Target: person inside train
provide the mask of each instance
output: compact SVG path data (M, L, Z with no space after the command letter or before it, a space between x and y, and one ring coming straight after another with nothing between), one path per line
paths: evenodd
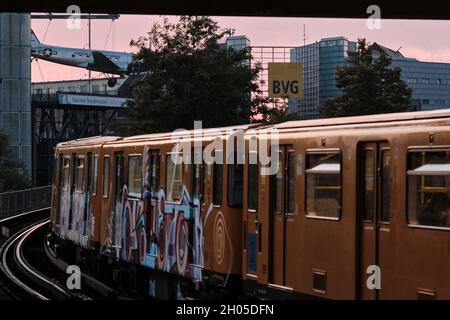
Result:
M421 225L425 225L443 227L450 227L450 223L449 219L450 215L450 201L448 193L436 192L427 200L419 217L419 222Z

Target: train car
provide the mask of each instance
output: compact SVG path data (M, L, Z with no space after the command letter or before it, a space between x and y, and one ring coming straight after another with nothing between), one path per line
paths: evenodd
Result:
M55 173L53 176L52 199L51 221L52 231L59 239L67 240L76 245L89 250L96 250L99 245L99 222L99 215L100 209L98 199L101 195L98 194L98 187L99 159L102 155L102 145L107 142L119 139L118 137L93 137L68 142L60 143L55 150Z
M99 154L97 165L96 195L91 202L95 204L95 236L99 243L99 254L103 257L109 257L109 261L121 261L114 268L102 267L103 278L107 272L115 273L111 277L126 283L130 288L146 284L148 295L168 298L183 295L233 296L240 293L241 271L242 173L243 164L225 165L225 157L229 149L229 138L238 131L243 139L245 130L258 125L245 125L227 128L204 129L199 137L193 131L174 134L154 134L111 140L103 144L98 152L95 139L58 145L57 153L62 153L65 158L71 157L84 159L87 154ZM78 164L71 167L66 163L68 171L64 171L64 165L57 169L70 177L76 175L70 182L62 181L62 188L55 187L55 206L57 201L64 201L68 196L64 192L71 184L76 193L77 177L81 176L76 169L88 168ZM72 210L62 210L62 217L53 221L62 221L62 226L56 232L61 240L83 246L74 236L67 238L67 230L71 230L69 220ZM204 161L206 153L212 156L209 164ZM74 212L79 212L71 206L76 202L67 202ZM88 264L83 264L83 268L89 268Z
M270 126L251 125L126 137L96 137L59 144L55 152L56 161L52 202L52 241L60 247L65 259L79 265L85 271L136 296L163 298L213 298L232 297L358 299L427 298L450 299L449 247L450 231L450 168L450 110L288 122ZM439 212L439 222L435 221L433 211Z
M450 131L450 119L444 110L439 118L427 118L427 113L416 113L420 118L391 118L391 122L365 122L371 117L353 118L353 124L333 125L316 121L317 127L311 121L308 126L302 121L275 125L279 132L278 164L276 173L270 176L258 175L261 168L256 165L246 164L244 174L247 178L244 188L245 199L244 206L243 268L244 290L249 295L261 298L391 299L450 299Z

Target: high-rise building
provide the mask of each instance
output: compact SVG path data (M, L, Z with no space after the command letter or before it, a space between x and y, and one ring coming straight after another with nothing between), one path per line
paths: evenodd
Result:
M291 62L301 62L303 65L303 99L290 99L289 104L289 112L294 113L301 113L306 118L316 118L317 108L319 104L319 54L320 42L315 43L291 49Z
M32 145L31 140L32 136L31 125L31 106L30 87L31 83L30 42L30 34L31 26L29 13L0 13L0 128L8 134L11 149L16 158L22 161L29 173L31 173Z
M375 57L382 52L392 58L392 67L399 67L401 70L401 79L404 80L412 91L411 100L411 110L428 110L450 108L450 63L425 62L412 58L405 57L399 52L374 43L373 46L373 53Z
M336 68L345 65L348 51L355 51L356 44L343 37L335 37L331 38L324 38L317 42L299 47L291 49L291 62L301 62L303 65L303 100L291 99L289 102L289 113L298 113L304 118L308 119L319 118L320 116L317 110L318 106L327 99L339 95L340 91L336 85Z
M356 51L356 43L350 41L344 37L336 37L332 38L321 39L319 43L319 88L320 86L319 95L319 105L329 98L335 97L341 93L341 90L336 85L336 68L347 65L348 51Z
M225 43L228 48L232 48L236 50L242 50L247 48L250 47L250 40L244 35L240 35L236 36L230 36L227 38Z
M338 96L341 91L336 85L336 67L347 65L348 52L356 52L356 42L350 41L344 37L323 38L318 42L291 49L291 62L303 62L304 69L303 82L304 99L298 100L292 98L289 102L289 113L298 113L303 117L308 119L321 117L316 108L330 98ZM411 110L430 110L450 107L450 63L423 62L413 58L404 57L401 52L373 43L373 54L375 58L383 53L392 58L391 68L397 67L401 68L401 77L412 90L411 103Z

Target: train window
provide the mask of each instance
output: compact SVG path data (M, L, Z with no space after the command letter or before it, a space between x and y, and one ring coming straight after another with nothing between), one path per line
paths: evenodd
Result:
M339 218L341 211L341 174L340 155L337 153L329 153L325 154L308 154L307 157L306 184L306 212L307 216L314 217Z
M76 191L81 192L83 191L84 175L84 159L82 158L77 158L77 168L75 188Z
M390 165L391 159L389 150L382 150L382 173L381 177L382 181L381 194L381 222L390 222L391 200L391 196L392 188L391 184L392 182L390 170Z
M110 158L108 157L104 157L103 176L103 197L107 197L109 194L109 186L110 162Z
M213 204L219 207L222 203L222 191L223 171L223 164L214 163L213 166Z
M275 185L274 206L274 212L277 214L281 214L283 210L283 206L284 202L283 194L284 184L283 186L284 180L283 178L284 172L282 156L282 153L279 153L279 158L277 164L277 170L274 178L275 180Z
M150 155L149 168L150 171L148 176L147 177L147 182L153 192L156 192L159 185L160 172L159 171L159 152L156 150L152 151L150 151Z
M243 203L242 204L243 198L243 164L237 164L237 155L235 152L234 157L234 164L228 164L227 166L228 182L227 180L228 198L228 205L232 208L241 208Z
M63 181L62 185L64 187L62 188L67 190L69 186L70 168L70 160L69 158L65 158L64 161L64 168Z
M55 155L55 161L52 170L52 185L57 187L58 189L60 186L60 182L59 178L60 174L59 173L61 170L61 157Z
M192 180L193 178L192 189L192 193L194 197L195 198L199 199L200 203L201 202L203 201L204 189L204 165L202 164L194 164L192 173L193 175Z
M142 186L142 156L138 155L140 156L129 156L128 161L128 192L135 195L139 195L140 197Z
M373 220L375 209L375 189L376 174L375 155L375 151L372 149L364 150L363 156L364 166L364 187L362 203L362 208L363 220L368 222Z
M258 210L258 177L259 179L258 170L258 159L257 152L249 152L248 177L248 209L253 210Z
M287 212L290 213L294 213L295 211L295 178L294 171L295 161L294 154L293 152L289 152L287 162L288 160L287 167Z
M182 196L183 180L183 156L179 153L174 154L166 154L166 183L167 197L167 201L175 201L180 200Z
M86 184L86 191L87 193L91 192L92 188L92 153L89 152L87 155L86 162L86 173L87 177Z
M98 174L98 156L96 155L94 156L93 171L93 176L91 190L92 190L92 194L97 194L97 190Z
M54 176L56 180L56 186L59 190L62 186L63 174L64 158L62 153L58 157L58 162L56 166L55 164L56 171L56 175L54 175Z
M201 150L197 153L194 149L193 154L194 154L192 166L192 178L191 189L192 187L191 193L194 199L198 199L201 202L203 202L204 188L204 165L202 162L202 155Z
M412 225L416 225L446 228L450 228L450 150L439 151L437 150L423 151L410 152L408 156L408 223Z

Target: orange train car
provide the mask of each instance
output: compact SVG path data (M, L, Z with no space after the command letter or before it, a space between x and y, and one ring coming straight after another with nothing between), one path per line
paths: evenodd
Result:
M52 241L63 258L79 264L82 269L112 284L120 282L122 287L143 297L173 298L178 297L204 298L219 297L367 299L450 299L450 126L450 110L290 122L269 126L254 125L146 135L125 138L113 137L96 137L59 144L55 152L56 160L52 204ZM269 162L262 162L264 155L273 155ZM272 135L267 132L276 132L276 146Z

